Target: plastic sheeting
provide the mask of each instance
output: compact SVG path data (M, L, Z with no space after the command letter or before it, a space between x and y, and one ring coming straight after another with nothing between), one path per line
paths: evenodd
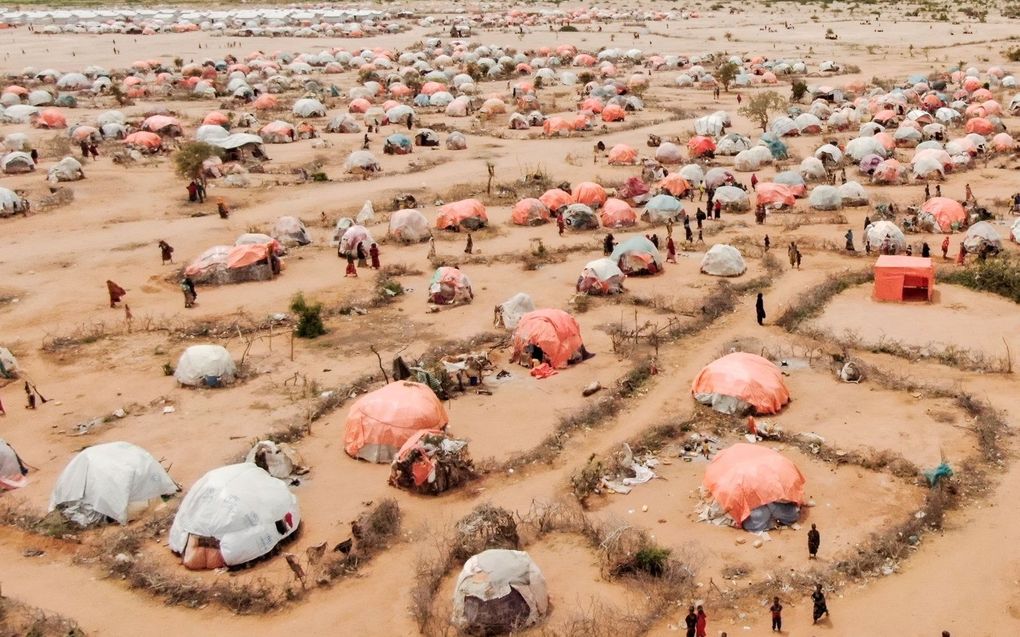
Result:
M352 405L345 422L344 446L346 453L352 457L378 463L390 463L399 449L415 431L423 429L444 429L448 422L447 412L433 391L424 384L407 381L396 381L362 396Z
M468 559L458 577L454 593L452 622L457 626L464 629L504 632L511 629L527 627L539 621L548 611L549 598L545 580L539 568L526 552L501 549L490 549ZM507 598L515 594L525 602L518 613L507 612L508 607L512 608L512 601ZM504 604L493 604L498 608L486 608L487 604L504 600Z
M105 515L123 525L129 521L129 505L176 493L179 488L151 454L140 447L126 442L111 442L86 448L75 456L58 477L50 498L49 511L60 507L67 518L82 526L100 523Z
M692 394L698 401L724 413L740 413L742 406L749 406L758 414L776 414L791 398L778 366L761 356L743 352L734 352L715 360L700 371L692 385Z
M183 500L169 532L169 548L176 553L184 554L190 535L219 540L219 550L226 565L232 566L246 563L268 553L283 539L295 532L300 524L300 513L296 497L285 484L254 464L240 463L215 469L207 473L195 483Z
M216 386L233 382L236 372L236 367L232 358L227 350L220 345L192 345L182 353L174 372L174 376L181 385L197 386L199 385Z

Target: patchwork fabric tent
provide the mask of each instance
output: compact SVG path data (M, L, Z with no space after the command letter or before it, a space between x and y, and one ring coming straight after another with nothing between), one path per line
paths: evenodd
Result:
M794 524L799 517L799 507L803 503L805 479L794 463L777 452L763 445L738 443L718 453L706 468L703 484L715 500L736 522L748 531L765 531L775 523Z
M692 394L697 401L723 413L734 414L750 411L759 414L777 414L791 398L779 368L772 362L758 355L742 352L733 352L714 361L701 370L692 385Z
M502 549L490 549L468 559L458 577L454 593L452 622L458 627L473 634L501 634L536 624L548 611L549 598L545 580L539 568L526 552Z
M929 301L933 298L935 283L935 271L931 258L891 255L881 255L874 266L874 282L873 295L876 300L885 301L925 300Z
M352 405L346 420L344 442L345 452L352 457L378 463L390 463L400 448L416 431L426 429L443 430L448 423L447 412L433 391L424 384L407 381L396 381L362 396Z
M606 295L622 292L625 275L612 258L600 258L587 263L578 278L576 285L576 291L592 295Z
M297 499L285 483L254 464L246 462L217 468L207 473L195 483L183 500L169 532L169 548L182 556L185 566L190 569L210 569L243 564L269 553L281 541L295 532L301 521Z
M52 492L49 507L50 511L59 509L66 518L83 527L99 523L108 518L122 524L128 523L132 505L145 506L149 500L176 493L179 489L155 458L142 448L126 442L110 442L86 448L76 455L64 469L58 478Z
M500 310L500 316L504 327L508 329L515 329L524 315L535 310L534 302L528 294L524 293L517 293L499 306Z
M473 293L470 281L462 271L454 267L444 266L437 269L430 282L428 290L428 302L436 304L453 304L470 303L473 298Z

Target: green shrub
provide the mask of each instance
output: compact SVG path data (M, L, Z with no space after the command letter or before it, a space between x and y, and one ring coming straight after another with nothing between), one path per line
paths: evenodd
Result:
M571 25L564 25L558 30L561 32L578 32L578 30L575 26Z
M635 564L637 568L653 576L658 577L664 573L671 554L671 550L667 548L653 545L640 549L635 556Z
M1016 303L1020 303L1020 260L1010 257L1003 256L989 259L983 262L977 262L966 268L954 270L939 277L942 282L958 284L975 290L993 293L1011 300Z
M323 308L321 303L308 304L302 293L298 292L291 301L290 310L298 316L298 324L295 331L297 335L302 338L315 338L326 333L323 323L321 315Z

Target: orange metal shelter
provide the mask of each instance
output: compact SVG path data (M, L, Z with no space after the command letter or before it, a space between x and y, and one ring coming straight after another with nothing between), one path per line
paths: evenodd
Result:
M874 299L882 301L931 300L934 294L935 274L934 267L930 258L890 255L882 255L877 260L874 270Z

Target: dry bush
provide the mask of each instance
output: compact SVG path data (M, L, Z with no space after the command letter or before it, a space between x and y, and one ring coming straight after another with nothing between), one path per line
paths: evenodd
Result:
M27 605L11 598L0 597L0 637L84 637L85 633L74 620L54 613L50 613Z
M368 511L362 514L352 525L352 533L356 542L356 549L363 553L373 553L388 546L399 533L401 525L402 513L395 499L388 498L381 501Z
M455 529L456 537L451 548L451 554L454 560L463 561L479 553L489 549L520 549L520 539L517 528L517 521L513 514L505 509L486 503L478 506L456 524Z

